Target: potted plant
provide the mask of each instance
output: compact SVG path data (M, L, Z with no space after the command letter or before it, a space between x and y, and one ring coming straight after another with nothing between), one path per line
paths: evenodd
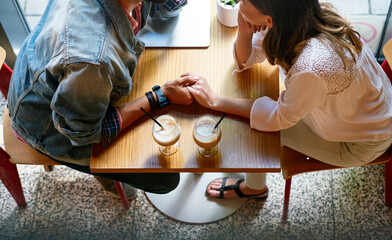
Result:
M217 15L219 22L225 26L230 27L236 27L238 24L237 20L239 8L239 1L237 0L216 0L217 4Z

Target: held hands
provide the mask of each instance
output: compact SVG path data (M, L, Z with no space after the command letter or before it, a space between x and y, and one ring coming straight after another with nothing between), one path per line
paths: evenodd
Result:
M195 84L199 79L199 77L194 75L185 75L187 76L182 76L179 78L166 82L161 88L164 94L172 103L177 104L188 105L192 103L194 98L193 97L189 91L188 92L187 86Z
M213 109L216 105L218 99L218 95L212 90L205 78L194 73L186 73L180 76L183 77L192 77L200 79L192 85L185 86L188 90L193 96L199 104L207 108Z
M214 109L218 100L219 96L212 90L205 78L195 73L186 73L182 74L180 78L168 81L161 87L164 94L172 103L177 104L188 105L192 103L195 98L199 104L207 108Z

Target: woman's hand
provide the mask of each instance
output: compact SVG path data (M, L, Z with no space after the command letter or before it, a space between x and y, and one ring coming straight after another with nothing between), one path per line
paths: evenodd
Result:
M210 109L223 112L240 116L250 118L250 113L255 99L245 99L229 97L222 95L216 94L211 88L208 83L206 79L197 74L193 73L187 73L182 75L182 77L187 76L196 78L200 79L192 85L187 85L186 87L200 105Z
M253 34L262 30L262 27L263 26L260 26L254 25L245 20L241 13L242 12L238 12L238 19L237 17L239 31L250 33L254 33ZM265 28L263 29L264 31L265 29Z
M193 96L199 104L207 108L213 109L216 107L219 96L212 90L207 81L205 78L194 73L188 73L181 75L181 77L188 76L192 76L195 78L199 78L199 80L192 85L188 85L187 88L188 90Z
M191 75L185 75L177 79L171 80L167 82L161 87L163 92L165 95L172 103L177 104L188 105L192 103L194 98L193 97L186 87L187 86L195 84L199 79L199 77Z

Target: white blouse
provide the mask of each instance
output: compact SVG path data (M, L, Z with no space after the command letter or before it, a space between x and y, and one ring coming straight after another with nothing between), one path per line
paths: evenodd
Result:
M286 90L282 91L277 102L265 96L256 100L251 108L250 124L252 128L263 131L276 131L288 128L294 125L301 119L318 135L329 141L349 142L364 141L374 141L385 140L392 137L392 89L390 81L366 44L363 41L363 49L361 53L356 55L356 62L350 58L350 54L346 51L346 70L341 59L332 48L316 38L312 38L305 43L292 68L288 71L284 81ZM240 70L234 50L234 58L236 62L235 72L240 72L251 67L255 64L264 61L266 57L261 47L265 32L260 32L253 35L253 48L248 60Z

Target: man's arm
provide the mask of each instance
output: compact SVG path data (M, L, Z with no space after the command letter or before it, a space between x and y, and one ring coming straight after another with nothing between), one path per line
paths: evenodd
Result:
M193 102L193 97L186 88L185 86L194 84L198 79L193 76L187 76L166 82L161 88L165 96L169 99L171 103L177 104L188 105ZM121 115L122 121L121 131L127 127L144 115L143 111L139 110L141 106L147 111L151 110L148 100L146 96L141 96L135 100L115 107L117 108ZM153 94L157 102L157 97L154 91Z

